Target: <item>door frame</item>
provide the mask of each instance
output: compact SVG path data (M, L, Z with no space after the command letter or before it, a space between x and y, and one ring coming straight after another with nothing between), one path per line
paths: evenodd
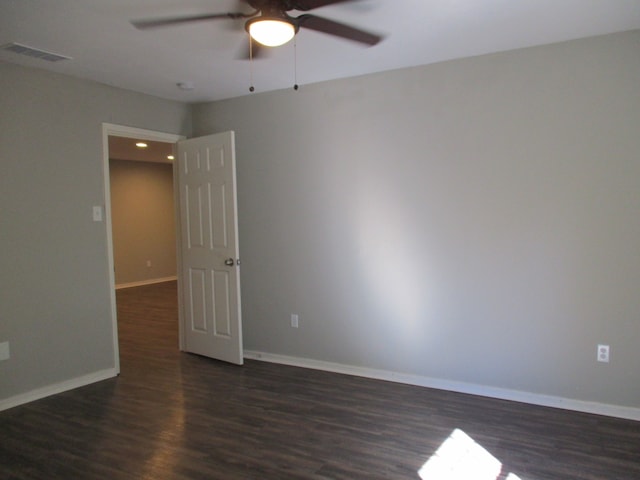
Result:
M186 140L186 136L107 123L102 123L103 159L104 199L104 218L106 230L109 293L110 297L110 315L112 323L113 341L114 367L116 374L120 374L120 361L117 318L113 244L113 238L111 214L110 178L109 163L109 136L113 136L152 141L156 141L174 144L181 140ZM174 161L173 166L174 192L174 207L177 226L180 220L175 188L176 180L176 165ZM177 255L177 271L181 272L180 243L179 229L176 229ZM179 348L183 350L183 328L182 323L179 319ZM182 311L181 298L178 302L180 314L178 318L182 319Z

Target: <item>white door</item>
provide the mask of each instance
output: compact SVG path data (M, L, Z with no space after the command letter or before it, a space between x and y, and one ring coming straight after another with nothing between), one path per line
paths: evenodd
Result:
M238 244L234 132L227 132L177 142L177 187L179 191L180 231L180 269L181 321L184 351L190 352L241 365L243 361Z

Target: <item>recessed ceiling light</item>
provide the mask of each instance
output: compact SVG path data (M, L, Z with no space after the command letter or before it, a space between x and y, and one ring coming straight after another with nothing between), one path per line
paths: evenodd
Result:
M137 142L136 145L136 147L141 148L146 148L148 147L147 143L141 142Z
M168 155L167 158L169 160L173 160L176 158L172 155Z

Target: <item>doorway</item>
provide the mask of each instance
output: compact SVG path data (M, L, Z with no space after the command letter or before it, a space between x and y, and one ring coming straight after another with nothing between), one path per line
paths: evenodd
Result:
M173 154L174 144L161 142L144 141L123 137L109 136L111 219L116 290L168 281L177 280L175 201L173 171Z
M105 196L105 215L107 235L107 247L109 271L110 305L113 333L114 365L116 372L120 374L120 359L117 320L116 284L113 229L111 203L110 146L109 137L147 142L159 142L173 144L186 137L177 135L111 124L103 124L102 128L103 138L103 170L105 182L104 188ZM153 260L146 259L143 268L153 268ZM179 324L179 330L180 346L182 341L182 328ZM175 180L175 167L173 167L173 177ZM176 208L174 203L173 208L175 213ZM147 267L149 260L151 265Z

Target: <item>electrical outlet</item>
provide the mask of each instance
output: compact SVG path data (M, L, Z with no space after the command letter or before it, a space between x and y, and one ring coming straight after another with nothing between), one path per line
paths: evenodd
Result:
M146 263L146 267L152 267L152 263L151 260L147 260Z
M11 357L10 356L9 342L3 342L1 343L0 344L0 361L7 360Z
M597 347L597 360L598 362L609 363L610 359L610 347L609 345L599 344Z
M298 328L299 326L299 318L298 314L291 314L291 327L294 328Z

